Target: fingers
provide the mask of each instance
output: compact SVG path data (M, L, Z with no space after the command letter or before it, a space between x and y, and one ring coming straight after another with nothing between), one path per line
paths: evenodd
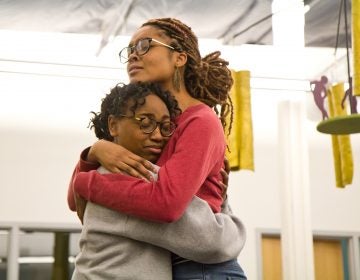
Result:
M229 182L230 164L227 158L225 156L224 161L224 167L220 172L222 176L222 181L219 182L219 184L222 188L223 191L222 194L223 199L225 199L227 195L228 184Z
M144 167L136 169L131 166L126 165L121 169L127 174L133 177L139 178L149 182L149 181L153 181L153 178L150 172L146 169ZM141 171L138 170L140 169Z
M116 144L106 141L98 141L96 145L96 149L92 149L96 152L96 157L102 166L103 166L108 170L113 173L125 173L131 176L145 180L149 181L153 180L152 172L156 173L155 169L151 163L141 157L138 156L126 149L120 145ZM95 155L92 156L95 157Z
M131 154L128 158L126 162L122 162L121 168L118 169L125 171L124 172L134 177L143 179L147 181L153 181L154 179L152 173L156 173L157 171L156 170L151 163L144 159L138 156Z
M222 196L223 200L225 200L227 195L227 191L228 185L225 184L221 181L217 182L219 183L219 185L222 190Z
M228 186L229 178L229 174L223 169L222 168L220 172L222 176L223 181L222 179L222 182L223 184L227 186L226 187Z
M77 214L82 224L83 224L83 219L87 203L87 201L76 193L75 192L75 196L76 210Z
M150 162L141 157L136 156L130 158L134 161L131 162L133 162L132 167L138 170L139 170L140 173L144 173L141 171L145 171L146 173L149 171L156 173L157 170L154 167Z
M224 159L224 168L227 173L228 174L229 174L231 169L230 164L226 156Z
M117 166L108 167L107 169L111 172L114 173L124 173L136 178L142 179L149 182L154 180L152 173L143 165L136 161L132 160L131 160L127 162L129 163L119 162Z

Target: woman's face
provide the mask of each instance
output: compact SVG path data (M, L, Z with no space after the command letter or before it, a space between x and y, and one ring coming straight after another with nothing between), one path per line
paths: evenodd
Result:
M150 48L146 54L139 56L134 51L130 56L127 66L127 70L130 82L145 81L157 82L161 84L163 88L170 89L175 68L176 54L178 53L156 42L151 42ZM170 38L164 35L160 30L150 26L144 26L137 30L137 31L132 38L129 45L134 46L140 39L147 38L152 38L168 45L170 44Z
M111 135L114 137L114 142L121 145L136 154L154 163L156 162L169 138L161 135L159 125L152 133L148 134L144 133L140 128L140 122L132 117L121 117L119 118L109 117L109 127ZM164 102L157 96L152 93L145 98L145 104L138 108L135 112L135 117L147 117L155 120L158 122L169 121L170 117L169 112ZM133 112L129 111L125 114L128 116L133 116Z

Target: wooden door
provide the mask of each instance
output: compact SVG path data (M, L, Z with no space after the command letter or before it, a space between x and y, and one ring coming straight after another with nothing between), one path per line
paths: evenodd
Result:
M314 241L314 256L315 276L315 280L344 280L344 273L345 269L343 261L343 254L344 254L341 240L337 239L324 239L316 238ZM282 280L282 270L281 249L281 245L279 236L268 236L264 235L262 238L262 270L263 280Z

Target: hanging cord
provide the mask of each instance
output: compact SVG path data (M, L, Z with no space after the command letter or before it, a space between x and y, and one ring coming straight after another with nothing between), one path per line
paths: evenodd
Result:
M351 86L350 66L349 48L349 37L348 30L347 13L347 3L346 5L347 0L342 0L344 4L344 8L345 26L345 32L346 44L347 62L347 66L348 78L349 86Z
M344 7L345 27L345 31L346 45L347 65L348 82L349 86L348 93L348 97L351 110L351 113L356 113L356 101L353 96L352 91L352 81L350 71L350 64L349 45L349 34L348 30L347 13L347 0L342 0L344 3Z
M352 86L352 81L350 71L350 65L349 44L349 34L348 30L347 13L347 0L341 0L341 2L339 10L338 21L337 30L336 43L335 47L334 56L336 56L336 54L338 46L339 38L340 26L342 10L342 7L344 7L344 13L345 33L346 53L347 69L347 73L349 88L349 93L348 95L350 107L353 108L353 104L352 103L354 102L351 88Z
M342 8L344 0L341 0L341 2L339 10L338 20L337 29L336 42L335 47L334 56L336 56L336 54L338 46L339 37L340 29L341 16L342 12Z

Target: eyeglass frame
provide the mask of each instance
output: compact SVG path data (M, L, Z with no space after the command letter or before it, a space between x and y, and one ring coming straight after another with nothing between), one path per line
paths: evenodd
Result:
M155 131L158 126L159 128L160 134L164 137L170 137L175 131L177 126L174 122L170 121L167 121L159 122L154 119L147 116L135 116L119 115L120 117L124 117L132 119L134 119L140 123L140 125L139 126L141 131L146 134L150 134L154 132ZM143 120L147 118L153 123L155 123L155 124L154 128L150 131L144 131L142 125L141 125ZM174 128L172 132L168 135L164 135L162 131L162 127L164 123L170 123L171 126L172 124Z
M152 45L151 44L152 40L153 41L163 46L175 51L181 51L180 49L169 45L162 42L153 38L147 37L149 38L143 38L137 41L133 46L129 46L125 47L119 52L119 56L120 62L124 64L128 62L130 56L135 50L138 56L142 56L146 54L150 49ZM146 41L146 39L149 43L147 44L149 44L147 50L144 52L140 54L139 53L137 49L136 51L137 46L139 46L139 42ZM121 53L125 50L127 50L127 57L121 55ZM122 59L126 60L127 61L122 61ZM130 53L129 51L130 49Z

